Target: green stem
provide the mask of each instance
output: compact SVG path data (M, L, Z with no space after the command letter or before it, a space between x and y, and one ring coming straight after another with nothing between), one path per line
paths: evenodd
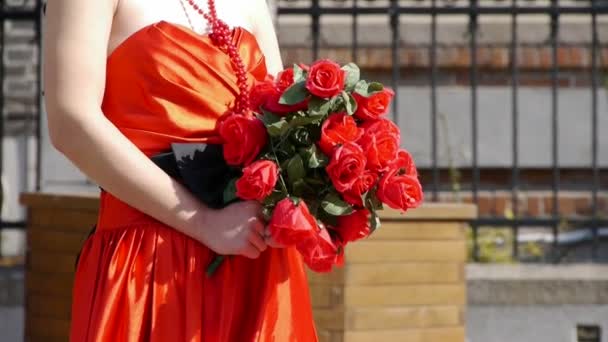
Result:
M284 195L288 196L289 194L285 181L282 175L282 169L279 162L278 157L276 154L275 148L271 140L270 146L271 144L271 149L274 156L276 162L279 167L279 179Z
M221 265L225 258L225 256L221 255L216 255L209 265L207 266L206 273L207 277L211 277L219 267Z

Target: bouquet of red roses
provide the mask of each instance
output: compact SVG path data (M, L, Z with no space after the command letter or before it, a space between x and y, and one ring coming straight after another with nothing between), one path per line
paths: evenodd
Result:
M219 121L217 128L222 141L223 154L226 164L239 170L224 189L223 197L225 204L238 199L262 201L270 233L277 242L289 246L295 246L311 269L318 272L329 272L334 264L342 264L344 248L348 243L366 237L379 227L380 223L377 213L384 205L403 211L417 207L422 201L423 193L411 155L404 149L400 149L400 129L386 117L394 93L380 83L361 80L359 68L353 63L341 66L331 60L319 60L310 66L296 65L281 72L276 78L257 83L251 88L250 99L254 113L250 115L228 115Z

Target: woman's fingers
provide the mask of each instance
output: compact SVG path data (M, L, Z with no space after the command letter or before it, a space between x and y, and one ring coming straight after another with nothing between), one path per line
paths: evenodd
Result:
M266 242L262 236L259 232L260 229L256 227L250 231L249 238L249 242L255 246L260 252L262 252L267 249L268 246L267 246ZM262 227L261 229L263 232L263 225L259 222L257 222L256 226L258 225Z
M259 249L251 243L248 243L241 252L241 255L251 259L257 259L260 255L261 253Z

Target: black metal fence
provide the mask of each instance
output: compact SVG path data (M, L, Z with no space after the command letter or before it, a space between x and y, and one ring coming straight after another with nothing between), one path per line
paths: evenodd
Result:
M400 35L401 18L406 15L430 18L430 40L429 44L427 80L429 87L431 126L427 129L431 138L431 165L423 181L432 200L437 201L444 186L441 175L445 171L439 166L438 153L438 81L439 77L437 32L439 18L453 16L466 16L468 21L468 47L470 54L469 82L470 98L470 128L472 136L471 164L467 169L470 180L463 190L470 192L474 203L479 202L478 194L482 186L480 181L483 168L479 163L479 123L480 112L478 106L480 72L476 52L479 47L479 22L482 17L510 16L510 33L508 78L511 98L511 141L512 159L506 189L510 194L513 217L483 216L471 222L473 243L473 259L479 259L478 227L510 227L513 235L512 252L514 259L518 259L519 249L518 237L520 226L549 227L552 233L552 257L545 260L558 260L561 247L559 226L565 223L571 226L587 228L590 232L587 238L583 238L578 241L591 244L591 260L597 260L601 238L608 238L608 222L598 211L598 195L601 185L599 176L605 172L598 163L599 143L598 118L608 113L600 113L598 107L598 90L600 86L600 47L598 17L608 17L608 1L599 0L567 1L554 0L538 1L509 0L485 1L474 0L462 1L441 1L437 0L413 1L390 0L386 1L322 1L318 0L302 1L279 1L278 16L306 16L310 18L310 45L314 59L319 58L320 44L321 18L328 15L351 17L352 58L356 63L360 30L359 20L364 16L383 15L388 17L392 62L391 78L393 89L398 90L402 77L398 51L403 48ZM518 195L522 190L520 158L521 144L519 128L521 117L529 113L522 113L519 107L520 75L518 52L520 45L517 28L522 17L531 15L549 17L550 33L546 43L551 52L551 66L549 72L551 95L551 119L549 123L551 132L551 164L548 171L552 201L550 218L525 217L519 208ZM559 206L561 166L558 156L560 143L559 128L558 111L560 65L558 59L560 19L575 15L590 18L589 30L591 37L589 46L591 53L588 70L590 80L589 89L591 93L591 112L583 113L592 133L589 137L592 159L587 168L589 177L583 181L583 186L591 198L591 213L586 217L562 217ZM399 107L397 94L394 109Z
M391 0L383 1L323 1L319 0L297 1L280 1L277 9L279 18L289 16L304 16L310 18L310 46L314 58L320 57L321 17L328 15L352 17L352 59L356 62L358 58L360 31L358 21L363 17L373 15L387 16L389 24L390 48L392 58L391 79L393 89L398 92L402 69L399 63L399 51L404 48L401 43L400 26L404 15L430 18L430 40L428 44L428 68L425 72L429 91L431 124L427 131L431 138L430 156L431 164L425 171L423 181L432 201L437 201L445 186L442 175L447 171L440 167L438 152L438 87L440 76L440 69L438 65L438 22L440 18L458 15L467 17L469 30L467 47L471 57L468 73L470 95L471 165L465 168L471 178L464 190L470 192L473 202L478 203L478 193L482 187L481 178L483 168L479 163L479 122L480 112L478 106L480 70L476 57L479 46L479 22L481 17L503 16L508 15L510 19L509 70L508 74L511 100L511 139L512 161L506 171L509 176L506 188L510 193L513 217L481 217L472 221L473 255L477 259L479 250L478 237L479 227L510 227L513 233L512 253L516 259L519 251L518 238L519 229L524 226L547 227L552 231L552 245L554 251L559 250L559 226L565 222L589 229L592 259L596 261L600 245L603 226L608 227L608 220L599 214L598 195L601 190L601 178L604 172L599 163L599 117L608 113L599 113L597 93L600 86L600 47L598 18L608 16L608 1L569 1L549 0L536 2L527 0L467 1L412 0L404 1ZM522 190L522 169L520 164L521 138L518 127L523 114L519 109L520 71L518 57L519 40L517 27L521 18L530 15L549 17L550 33L547 44L551 51L551 67L547 72L550 79L551 99L551 166L549 170L550 185L547 189L552 193L552 215L546 218L528 217L521 214L518 202L518 195ZM560 144L558 112L560 66L558 62L560 19L572 15L585 16L590 19L589 31L591 36L589 46L591 53L588 70L591 96L591 111L585 114L592 133L588 138L590 143L592 160L587 169L589 176L585 181L584 187L591 198L591 211L587 218L562 217L559 210L560 180L563 171L558 157ZM36 45L40 43L40 20L41 0L33 0L22 6L0 5L0 56L4 56L6 43L5 23L9 21L24 21L32 23L36 29ZM36 189L40 187L40 141L39 108L33 113L8 113L5 109L4 87L0 87L0 106L4 113L0 117L0 175L3 170L3 143L8 120L33 122L38 143L36 155L37 178ZM6 222L0 216L0 228L24 227L24 222ZM4 64L0 62L0 79L4 85L6 74ZM399 106L397 93L395 104L395 110Z
M9 72L5 64L5 59L8 53L6 48L10 42L6 30L7 26L24 24L33 26L35 34L27 44L33 46L38 54L36 61L40 61L40 36L41 26L39 13L42 5L41 1L25 0L21 2L16 1L8 2L0 1L0 57L0 93L0 175L4 175L6 166L16 162L5 157L5 138L9 135L19 134L40 136L39 113L40 96L38 91L34 99L28 100L36 105L23 110L10 110L5 91ZM0 232L4 229L25 229L25 221L5 220L0 212ZM4 184L0 180L0 209L7 199ZM35 84L40 84L40 62L27 67L37 70ZM13 179L2 179L12 185ZM35 159L40 160L39 148ZM41 139L37 139L38 145Z

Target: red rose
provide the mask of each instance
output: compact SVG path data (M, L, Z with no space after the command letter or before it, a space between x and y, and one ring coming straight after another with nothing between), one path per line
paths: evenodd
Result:
M423 199L423 194L421 185L416 177L399 173L399 169L392 169L384 175L380 181L378 189L376 194L379 199L393 209L399 209L403 211L419 206Z
M292 105L288 105L280 104L279 101L282 94L275 86L275 91L267 97L263 108L272 113L281 116L290 113L296 112L302 110L306 110L308 107L308 101L307 99L299 103Z
M400 140L400 130L398 126L390 120L385 118L381 118L374 121L366 121L360 126L365 129L365 133L368 134L378 135L385 134L393 134L397 136L397 140Z
M333 241L327 229L322 229L310 238L299 243L296 247L301 254L306 265L312 270L316 272L330 272L333 265L342 263L341 248Z
M252 116L247 116L233 114L233 115L223 117L219 129L219 134L223 142L223 148L224 158L229 165L236 166L246 166L253 162L262 149L268 143L268 138L265 126L260 120Z
M375 184L378 176L374 173L367 171L357 178L351 187L347 190L342 193L342 196L346 202L354 206L362 207L364 204L362 199L362 195L370 190Z
M272 81L264 81L262 82L257 82L253 87L250 92L250 100L251 108L256 111L260 109L268 100L268 98L276 93L277 91Z
M344 88L346 72L340 68L338 64L329 60L319 60L312 65L308 73L308 77L306 83L306 87L312 94L322 98L330 98L340 93Z
M384 171L387 169L397 156L399 145L398 137L396 135L387 133L383 134L371 134L366 131L358 142L364 151L367 159L367 168L376 171Z
M262 200L272 192L276 184L278 176L278 167L274 162L267 160L258 160L243 169L243 175L236 181L236 195L240 198L246 200Z
M354 115L361 120L375 120L387 113L392 99L395 93L391 89L385 88L383 90L373 93L367 97L355 92L352 94L357 103L357 109Z
M360 209L349 215L338 217L338 223L336 230L344 243L351 242L367 237L370 233L370 212L366 209Z
M322 131L319 146L322 151L327 155L331 155L335 147L348 142L353 142L359 139L363 133L363 130L357 127L355 120L350 116L343 113L329 115L328 120L325 120L322 126Z
M277 75L276 84L276 85L280 92L283 92L292 85L294 84L294 72L293 68L289 68L282 71Z
M396 160L392 163L391 167L399 169L399 174L405 174L411 176L417 177L418 175L416 167L412 157L410 153L403 149L398 151Z
M327 166L326 170L335 188L340 192L344 192L350 189L357 180L363 173L365 171L366 159L362 149L354 143L346 143L335 150L328 166Z
M310 213L305 202L300 200L297 206L289 197L279 201L275 207L270 221L268 227L270 233L276 242L287 246L302 242L312 237L317 234L318 228L316 220Z

